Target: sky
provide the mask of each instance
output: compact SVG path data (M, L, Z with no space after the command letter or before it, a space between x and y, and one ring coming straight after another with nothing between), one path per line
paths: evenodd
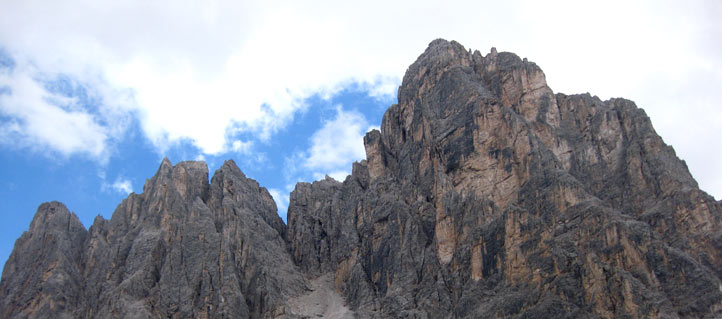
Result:
M631 99L648 113L657 132L687 164L703 190L722 200L722 148L718 147L722 120L722 1L394 1L189 1L5 0L0 2L0 229L0 268L7 259L17 238L26 230L39 204L49 200L63 201L88 228L97 214L109 219L116 206L131 192L142 192L143 183L154 174L164 156L174 163L184 160L206 160L211 174L227 159L234 159L245 174L270 190L285 220L289 194L297 182L318 180L326 175L341 180L351 171L351 163L365 158L362 138L366 131L379 126L384 110L393 103L405 70L434 38L445 38L486 54L492 47L534 60L543 70L553 91L569 94L588 92L603 99L622 97Z

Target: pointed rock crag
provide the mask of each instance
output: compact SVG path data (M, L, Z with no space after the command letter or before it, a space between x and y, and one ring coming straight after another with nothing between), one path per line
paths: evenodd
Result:
M366 160L354 164L352 174L341 183L330 178L312 183L299 183L290 196L287 227L277 215L275 205L267 190L245 176L231 160L225 163L208 183L208 169L203 162L183 162L174 166L165 159L154 177L147 181L142 194L132 194L120 204L110 220L98 217L88 231L60 202L41 204L29 229L18 240L0 281L0 318L472 318L722 318L722 204L700 190L685 165L654 131L648 117L628 99L601 100L593 96L553 94L540 67L511 53L492 51L486 55L469 51L457 43L436 39L406 72L396 103L387 110L380 128L365 135Z
M209 184L207 165L202 162L182 162L175 166L165 159L155 176L145 183L143 194L132 194L120 204L109 221L98 217L88 231L61 203L41 204L28 232L19 239L3 273L0 295L2 303L0 318L247 318L273 317L284 314L284 304L289 297L295 296L307 289L304 279L291 259L283 239L285 225L276 213L276 207L269 193L244 175L232 161L227 161L216 173Z

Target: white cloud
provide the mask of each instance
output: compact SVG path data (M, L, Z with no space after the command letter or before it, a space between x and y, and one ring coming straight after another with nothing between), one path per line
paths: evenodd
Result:
M285 222L286 220L287 213L290 197L290 190L282 191L278 189L274 188L267 189L268 190L275 202L278 209L278 213Z
M98 74L114 88L132 89L134 99L123 106L130 110L137 110L145 134L161 150L181 140L189 140L207 154L217 154L227 150L232 141L228 135L238 131L255 132L263 140L288 121L295 110L303 107L303 100L315 94L328 95L338 91L343 85L354 82L365 84L375 95L392 94L407 63L394 65L394 72L377 72L372 67L383 55L356 60L357 54L349 55L350 44L356 43L356 39L347 38L350 24L329 12L320 15L291 3L271 2L243 4L219 1L210 6L205 3L179 5L172 1L148 3L139 1L103 6L83 1L62 4L47 4L46 10L37 10L35 3L7 2L1 4L0 43L8 44L13 54L25 56L44 69L85 79L89 78L88 74Z
M28 61L47 74L65 74L96 87L111 110L136 112L146 136L161 150L181 140L188 140L207 154L217 154L231 149L237 133L251 133L264 141L286 124L307 97L317 94L328 96L352 83L360 84L374 96L393 96L403 72L433 38L444 37L485 52L492 46L528 57L544 68L551 87L558 92L573 93L590 92L605 98L623 96L634 100L649 113L661 135L679 150L699 179L702 187L722 197L722 168L704 155L719 134L719 108L708 108L706 101L722 101L722 90L695 90L699 83L722 83L722 48L720 44L722 4L712 1L665 2L616 0L594 3L574 1L413 1L368 1L356 4L336 1L293 2L289 1L236 1L190 2L133 0L114 3L75 0L38 3L34 1L0 1L0 44L14 57ZM86 140L77 142L53 137L35 141L72 153L96 154L107 148L107 135L116 128L66 110L68 122L88 124ZM30 136L22 121L22 114L12 113L3 126L3 135L18 131ZM48 93L36 90L31 101L39 101ZM677 130L681 126L696 126L696 131ZM670 99L657 98L662 93Z
M130 180L126 179L116 179L116 181L111 185L112 189L118 192L128 194L132 192L132 188Z
M322 179L326 174L342 182L350 172L352 162L365 159L365 151L363 143L363 137L369 125L363 115L354 111L345 111L338 105L335 118L325 122L321 128L311 136L311 146L303 158L302 166L311 172L315 179Z
M235 140L231 145L231 150L234 152L242 154L246 154L250 153L251 149L252 149L253 143L252 141L247 141Z
M367 131L373 128L362 114L356 111L345 110L339 105L333 118L325 121L319 129L313 133L309 140L309 148L304 151L296 152L285 158L283 176L287 184L285 193L291 193L297 181L305 181L322 180L327 176L342 182L351 173L352 163L365 159L365 149L363 143L363 137Z
M0 114L10 119L0 123L0 142L10 146L27 147L40 151L52 151L46 155L59 154L66 156L75 153L79 153L103 160L107 159L108 152L107 141L116 130L107 124L101 124L103 119L89 112L79 103L77 98L67 96L47 90L42 79L38 79L43 75L30 65L21 61L11 69L0 69L0 87L6 88L0 95Z
M103 181L101 185L101 190L106 191L111 191L116 192L122 194L129 194L133 191L132 186L132 182L128 179L121 176L116 177L115 181L111 184L105 181L105 172L100 172L99 176Z

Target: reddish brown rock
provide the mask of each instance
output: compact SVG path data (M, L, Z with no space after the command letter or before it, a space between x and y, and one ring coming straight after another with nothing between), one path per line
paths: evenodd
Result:
M604 101L588 95L568 96L551 92L539 67L510 53L493 51L485 56L467 50L457 43L437 40L409 67L399 92L399 103L388 108L379 131L369 132L365 139L368 160L357 165L345 182L328 188L320 184L301 184L293 194L289 209L289 239L296 263L309 265L320 256L296 244L299 238L314 243L313 234L325 234L324 241L336 242L323 249L322 266L309 269L317 273L335 272L337 286L362 317L475 318L481 316L500 318L678 318L710 318L722 316L722 312L720 203L700 190L683 163L654 131L648 117L630 101L619 99ZM341 233L352 240L334 240L332 235ZM313 200L315 207L301 204Z

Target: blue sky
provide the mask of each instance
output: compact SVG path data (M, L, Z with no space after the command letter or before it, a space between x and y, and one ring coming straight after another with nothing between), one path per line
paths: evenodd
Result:
M39 203L54 200L61 201L77 214L83 224L88 228L97 214L109 219L117 205L131 192L142 193L143 183L155 173L164 155L174 163L185 160L205 160L209 167L209 179L226 159L233 159L245 174L270 190L279 208L279 214L284 220L288 202L288 196L298 181L310 182L328 175L342 181L350 171L352 162L364 158L362 138L365 132L380 125L382 114L394 98L388 96L372 97L362 88L350 86L329 97L313 96L303 101L305 105L286 125L273 134L273 138L263 140L246 134L238 136L246 141L247 146L212 155L206 154L187 140L176 143L161 153L140 133L139 122L131 120L125 133L113 147L107 160L100 162L80 156L69 156L54 152L44 154L26 147L5 146L0 153L0 163L9 169L0 170L0 220L0 258L4 264L12 250L12 244L28 226ZM82 91L62 86L59 91L67 96L82 95Z
M333 1L151 1L131 0L122 2L10 0L0 2L0 166L0 264L5 262L17 237L26 229L39 203L58 199L79 215L86 227L98 213L108 218L117 204L131 191L140 192L145 179L153 175L164 155L173 161L205 159L212 173L225 159L233 158L245 173L270 190L284 215L289 193L297 181L311 181L327 174L339 178L350 171L352 162L363 158L362 134L379 125L384 110L393 102L404 72L431 40L439 37L458 41L468 48L486 53L492 48L514 52L540 65L552 90L569 94L589 92L602 98L623 97L633 100L648 113L658 133L684 159L703 190L722 199L722 148L715 147L722 132L722 41L722 4L718 1L643 1L613 0L596 3L569 0L539 1L366 1L362 4Z

